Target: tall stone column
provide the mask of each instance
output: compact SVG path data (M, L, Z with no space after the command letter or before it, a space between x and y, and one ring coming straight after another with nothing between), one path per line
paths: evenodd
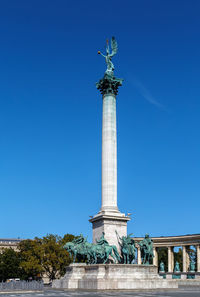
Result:
M173 253L171 245L169 248L168 246L168 272L173 272Z
M105 237L110 245L115 245L119 248L118 235L121 237L127 235L127 222L131 219L118 210L117 203L117 138L116 115L116 96L118 92L118 87L122 85L122 80L114 77L113 73L108 74L106 72L104 76L96 85L102 94L103 104L102 135L102 195L100 212L91 219L90 220L93 226L93 240L94 244L98 240L104 231Z
M200 245L198 245L196 246L197 260L197 272L200 272Z
M102 200L101 211L110 211L114 212L118 211L117 204L117 139L116 130L117 132L116 125L116 97L114 93L103 94L103 110L102 133Z
M154 256L153 261L153 265L158 266L158 253L156 247L154 247L153 250Z
M186 246L184 246L182 247L183 261L183 272L187 272L187 255L186 252L187 254L186 250Z

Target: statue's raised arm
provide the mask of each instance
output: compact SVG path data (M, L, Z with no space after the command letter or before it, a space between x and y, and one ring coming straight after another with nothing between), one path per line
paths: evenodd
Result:
M107 67L106 73L110 75L113 75L114 67L114 66L111 60L112 60L112 57L117 53L118 47L117 42L114 36L113 38L112 36L111 41L111 47L112 51L110 54L109 42L107 39L106 54L107 55L103 55L99 50L98 53L99 54L100 54L104 57L106 61Z

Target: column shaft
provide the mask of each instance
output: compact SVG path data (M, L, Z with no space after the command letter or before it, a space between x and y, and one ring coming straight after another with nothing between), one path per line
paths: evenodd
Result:
M172 248L170 247L168 247L168 272L173 272L173 270L172 263L173 265L172 260Z
M200 272L200 245L198 245L196 246L197 258L197 272Z
M174 271L174 247L171 247L171 263L172 271Z
M186 250L186 246L184 246L182 247L183 259L183 272L187 272L187 259Z
M153 261L153 265L158 266L158 253L156 247L154 247L153 250L154 256Z
M187 246L186 249L186 271L190 270L189 269L190 261L189 252L190 246Z
M102 134L102 207L102 211L108 210L112 210L117 211L117 146L116 123L116 96L113 94L107 94L103 96L103 111Z

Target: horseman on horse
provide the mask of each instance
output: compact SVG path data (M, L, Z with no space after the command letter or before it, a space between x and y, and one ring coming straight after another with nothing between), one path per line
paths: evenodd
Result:
M120 262L120 258L119 254L115 245L110 246L108 242L105 238L105 234L103 231L101 237L99 240L96 240L97 244L95 245L96 249L100 248L101 249L101 253L96 255L97 259L98 257L100 262L104 261L103 262L104 264L108 262L110 256L110 259L113 259L114 263Z
M94 244L87 242L87 238L84 238L82 234L76 238L71 242L65 243L64 247L70 254L73 259L73 263L75 263L76 258L80 258L80 257L87 261L88 264L106 263L110 260L108 259L113 259L113 263L120 262L120 257L117 250L116 246L110 246L104 236L106 234L103 232L101 237L98 241L97 239L97 244Z
M64 248L68 251L70 255L73 259L73 263L75 263L76 258L81 258L87 261L88 263L90 260L90 256L88 252L88 245L91 245L87 242L87 238L85 238L81 233L79 237L74 238L72 242L67 242L64 246Z
M122 236L121 238L117 232L118 231L115 231L117 236L118 242L121 248L121 254L123 258L122 260L124 264L132 264L132 263L135 258L135 249L136 251L134 240L130 237L132 234L127 235L129 236Z

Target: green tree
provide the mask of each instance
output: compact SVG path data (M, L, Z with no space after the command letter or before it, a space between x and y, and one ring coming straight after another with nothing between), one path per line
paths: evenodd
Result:
M42 253L41 262L45 272L49 279L51 281L61 276L65 273L65 269L66 267L71 261L68 254L64 248L63 247L63 240L60 236L50 234L45 237L43 237L42 242Z
M67 243L68 242L72 242L74 239L75 238L77 237L71 234L65 234L61 242L62 242L63 245Z
M29 240L31 239L21 241L18 246L18 248L20 252L21 257L21 261L20 265L23 270L24 270L26 274L25 278L31 278L36 279L41 278L44 272L44 269L41 262L42 254L42 243L41 239L37 238L33 239L35 240Z
M19 252L14 251L14 250L10 248L8 249L3 249L2 253L0 253L0 281L6 281L7 279L14 278L21 278L23 271L20 267L20 261L21 261Z
M70 234L66 234L63 238L57 235L49 234L42 238L36 238L33 240L25 240L19 243L18 247L20 251L22 261L21 262L21 266L27 274L27 278L31 276L34 280L45 275L48 277L51 282L54 279L64 275L66 268L72 261L67 251L63 247L65 243L73 240L74 236Z

